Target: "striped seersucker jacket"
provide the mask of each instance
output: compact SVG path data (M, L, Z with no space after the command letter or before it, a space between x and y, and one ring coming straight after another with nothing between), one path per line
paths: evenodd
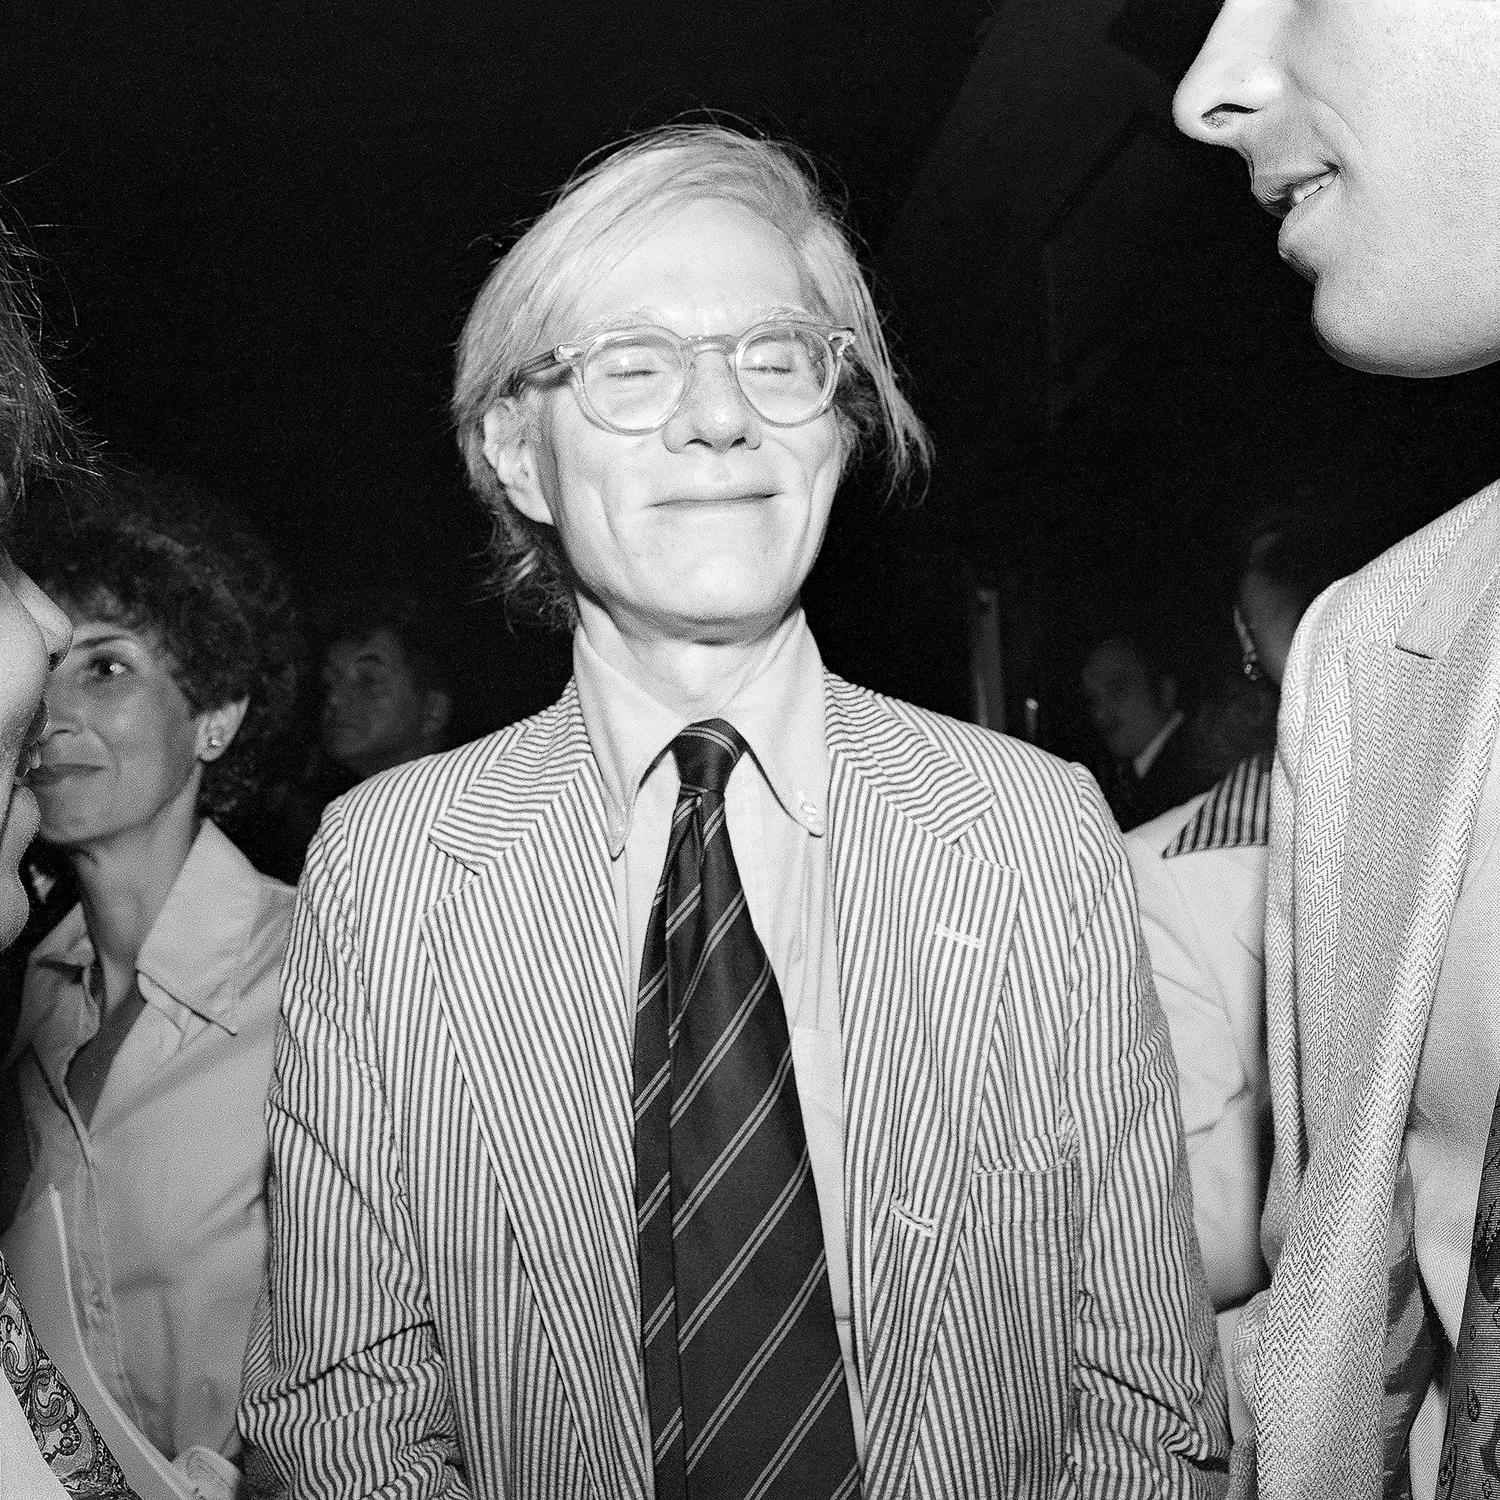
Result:
M644 1500L652 1488L638 1343L631 1102L632 1001L618 947L600 782L572 688L552 709L490 738L370 781L331 809L308 860L285 972L285 1028L268 1110L274 1160L269 1311L251 1342L242 1421L260 1470L276 1473L297 1497L460 1496ZM1146 973L1119 839L1087 774L1019 744L827 677L829 831L844 1034L845 1194L857 1364L867 1419L865 1496L1217 1496L1225 1480L1224 1386L1196 1247L1167 1033Z
M1274 773L1266 937L1267 1035L1276 1148L1261 1240L1273 1272L1271 1288L1249 1305L1234 1342L1239 1374L1255 1417L1255 1438L1235 1450L1235 1493L1275 1500L1377 1500L1382 1493L1382 1406L1391 1260L1410 1242L1410 1195L1396 1195L1398 1165L1429 1016L1500 719L1500 490L1498 483L1456 508L1329 591L1304 617L1288 664Z

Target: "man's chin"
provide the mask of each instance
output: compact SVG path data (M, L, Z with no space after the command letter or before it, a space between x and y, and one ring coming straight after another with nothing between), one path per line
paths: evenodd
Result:
M29 906L17 874L10 869L0 874L0 951L4 950L20 935L29 914Z
M1464 373L1495 362L1500 356L1500 335L1490 340L1474 339L1472 329L1446 330L1440 321L1398 308L1369 293L1356 298L1340 297L1327 278L1319 281L1313 303L1313 328L1320 345L1335 359L1353 369L1372 374L1417 379L1431 379Z

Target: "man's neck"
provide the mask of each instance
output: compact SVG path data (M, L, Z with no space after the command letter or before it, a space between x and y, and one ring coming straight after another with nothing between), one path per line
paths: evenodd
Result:
M593 649L607 663L669 709L692 721L710 716L734 695L740 686L755 675L800 618L800 604L795 604L782 619L759 632L747 631L745 639L664 638L617 623L597 607L580 600L579 626Z

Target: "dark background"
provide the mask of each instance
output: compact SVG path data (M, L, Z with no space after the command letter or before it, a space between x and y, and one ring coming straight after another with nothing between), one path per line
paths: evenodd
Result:
M937 436L939 464L923 505L884 504L864 475L846 487L808 601L829 665L871 685L959 715L969 713L969 585L994 585L1005 606L1008 706L1035 695L1052 748L1085 752L1072 689L1085 641L1118 615L1150 620L1205 677L1234 659L1227 586L1234 529L1250 509L1289 501L1318 509L1365 554L1431 518L1500 470L1494 375L1418 384L1350 374L1323 356L1307 327L1308 291L1276 261L1273 224L1250 201L1240 160L1177 138L1166 119L1172 85L1212 22L1213 0L766 0L762 3L313 3L101 5L83 0L11 0L0 67L0 182L39 257L53 355L79 412L116 455L189 475L250 511L293 567L311 606L330 589L368 582L426 592L450 619L463 663L465 730L487 728L546 703L566 675L565 644L525 624L513 630L481 586L485 527L466 495L445 414L453 339L494 255L586 154L629 131L711 109L806 146L846 190L916 402Z

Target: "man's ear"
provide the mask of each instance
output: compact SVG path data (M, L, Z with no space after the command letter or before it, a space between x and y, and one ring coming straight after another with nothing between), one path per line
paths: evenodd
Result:
M424 737L434 744L439 742L448 725L452 709L452 701L450 695L438 689L430 689L424 692L421 725Z
M248 698L243 698L202 712L197 716L196 727L195 754L199 760L208 763L215 761L225 753L241 727L248 707Z
M541 483L529 421L520 401L515 398L507 398L486 413L483 419L484 455L511 502L521 514L538 523L552 525L553 520L544 487Z

